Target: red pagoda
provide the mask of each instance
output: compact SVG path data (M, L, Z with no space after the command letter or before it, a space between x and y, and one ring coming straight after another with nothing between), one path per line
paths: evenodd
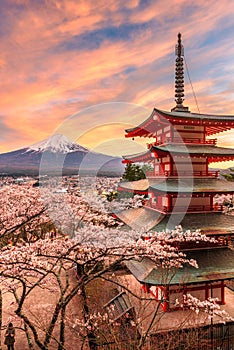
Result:
M152 165L152 171L148 172L146 180L120 183L119 189L139 193L148 193L145 210L154 212L157 219L155 230L175 229L174 227L181 224L184 230L188 229L192 230L199 229L207 235L216 236L220 242L213 246L199 247L201 246L187 247L188 256L197 260L200 268L196 271L191 268L186 275L189 276L181 287L181 270L167 285L160 280L160 273L152 268L152 261L133 261L128 263L128 268L141 284L146 287L147 291L154 290L155 296L164 294L163 301L167 300L165 310L172 308L173 293L183 293L187 290L204 300L211 296L217 296L221 304L225 304L225 281L234 279L234 252L228 246L234 231L234 215L223 215L223 207L216 198L221 195L230 196L234 194L234 183L219 179L219 172L209 169L210 163L234 160L234 148L217 147L217 140L212 135L234 128L234 115L214 115L195 113L190 112L188 107L184 107L184 91L183 46L181 42L181 36L179 32L176 48L175 96L176 106L169 112L155 108L149 117L142 123L136 127L126 130L126 137L130 138L141 137L153 138L153 142L148 144L145 152L133 155L124 156L124 163L147 163Z

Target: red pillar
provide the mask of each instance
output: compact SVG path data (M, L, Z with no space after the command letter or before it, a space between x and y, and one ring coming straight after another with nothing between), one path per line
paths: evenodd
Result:
M173 161L171 155L170 156L170 170L169 171L170 175L173 175L173 169L174 171L173 166Z
M224 281L221 281L221 303L222 305L225 304L225 285Z
M164 301L162 305L163 309L164 312L169 311L169 288L167 285L164 290Z
M210 290L209 286L210 287L208 283L206 283L205 288L205 299L206 301L209 297L209 288Z
M168 202L168 210L169 212L172 211L172 196L169 194L167 194Z
M213 197L211 194L210 199L210 210L213 210Z

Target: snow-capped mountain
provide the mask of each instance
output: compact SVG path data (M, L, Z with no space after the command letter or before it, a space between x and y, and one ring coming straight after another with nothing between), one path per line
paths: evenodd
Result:
M88 152L90 151L86 148L80 145L69 140L65 135L59 134L55 134L50 137L40 142L34 144L30 146L29 147L27 151L43 152L48 151L55 153L62 153L66 154L67 153L79 151L84 152Z
M58 134L52 136L47 139L27 147L11 152L0 154L0 174L9 174L26 175L51 174L61 174L61 167L63 174L76 174L81 170L88 175L92 172L94 174L95 172L102 175L121 175L124 169L121 158L113 157L106 155L93 152L82 146L69 140L68 138L63 135Z

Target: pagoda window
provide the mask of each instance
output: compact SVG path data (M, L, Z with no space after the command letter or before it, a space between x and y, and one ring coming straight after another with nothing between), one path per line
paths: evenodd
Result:
M163 157L162 159L162 163L169 163L170 162L170 158L168 155L167 157Z
M213 196L212 195L208 198L210 198L210 207L212 211L214 208L213 200Z
M168 126L164 128L164 132L170 131L170 128L172 127Z
M157 203L158 207L160 207L161 209L162 205L162 198L163 197L159 196L157 198Z
M165 164L165 171L170 171L170 164Z
M168 202L169 204L168 197L167 196L163 196L162 199L162 206L167 207L168 207Z
M209 286L209 297L214 298L218 298L218 303L224 304L223 290L224 286L222 282L217 282L215 283L211 283Z
M159 169L160 169L159 165L155 164L154 170L154 174L157 175L159 174Z

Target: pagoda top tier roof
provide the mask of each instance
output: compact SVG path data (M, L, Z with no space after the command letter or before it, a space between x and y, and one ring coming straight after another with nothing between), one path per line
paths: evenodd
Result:
M150 116L143 122L137 126L132 128L126 129L126 137L134 137L138 136L149 137L155 136L156 131L163 126L170 125L194 125L205 126L206 134L207 136L219 133L234 128L234 115L217 115L194 113L187 111L177 111L179 110L169 112L161 110L154 108L154 109Z

